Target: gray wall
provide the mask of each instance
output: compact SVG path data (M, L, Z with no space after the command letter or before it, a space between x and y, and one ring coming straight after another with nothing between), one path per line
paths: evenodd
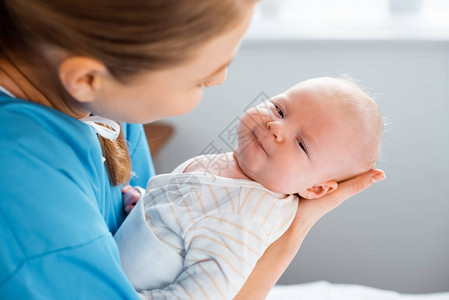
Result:
M176 126L176 135L155 159L157 172L167 172L186 159L201 153L210 142L225 151L231 150L219 137L225 128L242 113L261 91L272 97L299 81L318 76L336 76L345 73L361 79L361 83L376 100L385 118L390 122L383 141L382 152L378 167L386 171L387 180L354 197L326 216L313 228L294 261L280 280L282 284L302 283L319 280L327 280L334 283L349 283L360 284L407 293L449 291L449 80L449 42L404 41L249 41L244 43L229 70L228 79L223 86L207 89L201 104L192 112L186 115L166 120Z

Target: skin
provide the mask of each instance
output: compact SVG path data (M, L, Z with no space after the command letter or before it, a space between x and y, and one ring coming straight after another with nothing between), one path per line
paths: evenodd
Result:
M203 87L221 84L226 75L226 66L235 54L253 12L249 9L247 19L239 27L208 42L197 51L197 63L192 60L180 65L155 72L146 72L136 77L136 82L131 85L123 85L112 77L101 62L85 57L75 57L58 49L51 49L51 53L58 67L60 79L66 89L81 105L84 109L81 113L72 111L68 108L60 108L60 111L75 118L81 118L92 112L119 121L132 121L142 123L150 122L167 116L181 114L193 108L199 100ZM298 203L298 214L285 234L269 247L258 263L245 284L235 299L264 299L272 287L290 263L311 227L324 215L336 207L348 198L366 189L376 181L385 180L385 174L380 170L372 170L339 184L337 191L315 200L301 199ZM0 84L18 97L52 107L54 94L43 87L37 87L35 74L31 66L23 65L11 55L8 59L0 59ZM147 80L157 80L158 84L148 82ZM189 95L187 100L185 93ZM170 89L175 87L176 91Z
M115 79L101 62L87 57L73 56L62 50L47 47L46 53L60 63L58 68L61 81L66 90L81 104L82 112L76 112L69 109L59 109L64 113L75 118L81 118L91 113L117 121L135 123L148 123L165 117L183 114L193 109L199 102L202 95L203 88L222 84L226 77L227 67L235 55L240 44L241 40L249 25L253 12L252 7L240 23L234 28L207 42L195 52L192 58L183 63L160 70L142 72L134 77L125 84ZM37 80L31 67L18 63L2 60L0 64L0 83L18 97L37 102L55 108L52 92L38 89L35 84Z
M377 155L378 140L373 137L379 134L378 129L365 118L363 112L357 109L357 104L350 102L344 103L334 95L336 91L350 93L359 91L349 89L338 80L330 78L316 78L296 85L285 92L266 101L246 112L240 122L238 132L238 144L235 151L216 155L221 157L216 160L219 166L212 168L207 167L209 158L199 157L186 168L184 172L207 172L217 176L255 181L274 191L286 194L299 193L302 198L317 199L337 189L339 178L349 178L348 174L357 174L371 169ZM374 149L364 152L364 148Z
M215 168L207 168L209 158L197 158L183 172L206 172L223 177L252 180L261 184L270 190L286 194L298 193L302 197L308 199L317 199L337 189L338 185L336 178L340 178L349 172L360 173L373 167L368 162L374 160L366 150L360 157L360 143L366 143L364 137L371 137L377 133L369 131L372 127L367 125L360 113L352 113L350 108L341 106L341 102L335 98L334 93L342 88L339 81L328 78L317 78L303 82L247 111L242 118L238 130L238 145L233 153L216 154L219 166ZM123 189L125 209L128 213L140 198L140 193L128 185ZM370 148L376 147L376 140L368 138Z
M274 191L289 194L298 193L303 197L309 199L316 199L338 188L337 179L349 173L357 174L372 168L371 164L365 163L374 160L366 155L359 157L359 144L363 142L365 136L373 136L362 118L356 114L350 119L351 112L340 108L340 101L333 101L332 92L340 88L338 82L327 78L317 78L296 85L284 93L274 97L249 110L243 117L239 127L239 142L235 152L238 163L243 173L251 179Z
M363 138L374 136L369 127L356 114L350 118L351 114L346 108L340 109L339 102L328 96L340 88L337 82L323 77L301 83L249 110L242 118L239 129L239 143L234 153L216 154L227 156L219 160L224 163L217 169L205 169L210 158L198 159L191 163L184 172L210 172L217 176L241 179L254 180L272 190L288 194L299 192L302 198L298 200L298 213L287 232L268 248L255 267L236 299L264 299L296 254L309 230L322 216L342 203L344 199L365 189L376 181L385 179L385 174L379 170L370 170L372 158L367 153L362 157L358 156L360 144L364 144ZM129 213L140 198L140 193L129 185L123 188L125 212ZM352 172L360 173L368 171L352 179L337 183L334 179Z

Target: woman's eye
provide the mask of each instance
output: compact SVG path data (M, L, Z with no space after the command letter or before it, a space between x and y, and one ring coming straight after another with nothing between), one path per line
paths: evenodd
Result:
M301 147L304 152L306 152L306 151L305 147L301 141L301 140L298 139L297 141L299 146Z
M277 113L278 113L281 118L285 117L284 116L284 114L283 111L278 107L280 106L275 105Z

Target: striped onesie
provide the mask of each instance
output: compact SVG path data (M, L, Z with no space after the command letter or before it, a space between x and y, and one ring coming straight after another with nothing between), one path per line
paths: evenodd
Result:
M232 299L239 291L266 248L286 231L295 216L297 205L296 196L273 192L254 181L221 177L201 172L182 173L192 159L177 167L172 173L155 176L149 180L145 196L139 202L127 218L115 237L119 247L122 267L133 285L144 299Z

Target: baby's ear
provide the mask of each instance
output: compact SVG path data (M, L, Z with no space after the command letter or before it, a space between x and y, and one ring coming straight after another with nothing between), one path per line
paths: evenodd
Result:
M300 193L299 193L301 197L308 199L316 199L320 198L325 195L332 192L337 189L338 185L337 181L331 180L330 181L326 181L319 184L313 186L307 189Z

